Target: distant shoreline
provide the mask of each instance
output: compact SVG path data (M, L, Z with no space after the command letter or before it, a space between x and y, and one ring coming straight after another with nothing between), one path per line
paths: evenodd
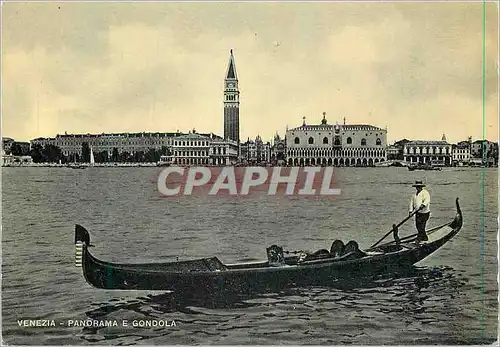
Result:
M158 167L157 163L97 163L91 166L89 163L65 164L48 163L32 163L28 164L5 164L1 167L13 167L36 168L44 167L59 168L71 168L73 169L78 168L101 167Z
M31 163L29 164L5 164L0 167L5 168L65 168L74 169L101 168L114 168L137 167L156 167L161 168L167 166L158 166L157 163L97 163L91 166L89 163L71 164L43 163ZM480 166L476 165L474 166L465 165L461 166L446 166L442 168L456 169L493 168L498 168L498 166ZM364 169L369 168L399 168L396 166L344 166L342 167L355 168L360 168ZM258 165L243 165L249 167L260 166ZM178 165L182 167L190 167L187 165ZM400 168L408 169L405 165ZM212 165L203 165L207 167ZM177 164L172 166L178 166ZM196 166L195 164L190 166ZM240 164L235 166L241 166ZM286 165L281 167L287 167Z

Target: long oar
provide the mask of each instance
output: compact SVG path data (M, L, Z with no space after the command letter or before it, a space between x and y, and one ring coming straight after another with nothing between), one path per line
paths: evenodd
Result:
M421 209L424 207L422 206L421 206L402 221L398 224L394 226L393 227L390 231L386 233L383 237L369 248L369 249L373 248L377 245L383 240L391 233L396 229L398 228L408 220L416 213Z

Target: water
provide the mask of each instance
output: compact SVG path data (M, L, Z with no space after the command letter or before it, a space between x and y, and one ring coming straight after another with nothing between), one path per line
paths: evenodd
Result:
M335 171L342 185L342 196L334 199L306 200L272 200L255 197L247 199L165 199L157 192L155 181L159 168L93 168L85 170L46 168L4 168L2 172L2 249L2 333L5 344L100 344L358 344L473 344L492 343L497 337L497 217L498 210L497 169L445 169L440 172L410 172L404 168L343 168ZM426 178L432 198L432 215L428 227L450 221L455 215L454 198L460 196L465 224L457 237L408 272L359 282L337 283L324 287L290 288L277 293L256 293L250 296L234 295L191 297L186 293L173 293L97 290L86 283L79 268L74 267L74 223L82 224L90 231L95 248L90 249L100 259L118 262L147 262L215 256L227 263L265 258L265 247L275 243L290 249L328 249L333 239L357 240L363 248L378 240L391 226L406 217L412 181ZM67 327L67 321L72 320L175 320L176 327ZM54 319L57 327L19 327L17 321L22 319ZM401 228L400 235L410 234L415 229L410 221ZM481 212L483 172L485 176L484 216ZM484 224L484 257L481 256L481 228Z

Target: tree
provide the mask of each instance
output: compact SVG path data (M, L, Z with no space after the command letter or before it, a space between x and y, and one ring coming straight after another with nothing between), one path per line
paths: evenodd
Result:
M10 153L15 156L19 156L23 155L21 146L16 142L13 142L10 149Z
M128 162L130 158L130 153L126 151L119 153L119 161L122 162Z
M83 142L82 145L82 161L85 162L90 162L90 148L88 142Z
M133 161L136 162L144 162L145 157L144 156L144 152L142 151L139 151L135 152L135 153L133 157Z
M161 150L157 150L153 148L148 148L148 150L145 154L145 158L144 158L146 162L158 162L160 159L161 154Z
M43 162L43 157L42 153L43 149L41 145L39 144L35 144L34 146L33 144L31 151L30 150L30 155L32 158L34 163L39 163Z
M95 156L95 161L98 162L108 162L108 152L106 151L100 151L102 152L97 152Z
M112 151L111 160L113 162L117 162L119 159L119 155L118 148L114 147Z
M148 148L148 151L145 153L144 158L146 162L153 162L156 150L153 148Z
M61 150L58 146L51 144L46 144L42 151L43 161L46 162L58 162L60 159L62 162L62 154Z
M161 157L161 153L160 150L155 150L154 155L153 162L159 162Z

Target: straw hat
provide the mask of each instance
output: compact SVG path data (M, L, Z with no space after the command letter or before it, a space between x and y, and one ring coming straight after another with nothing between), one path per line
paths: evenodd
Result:
M421 181L415 181L415 184L412 185L412 187L425 187L426 185Z

